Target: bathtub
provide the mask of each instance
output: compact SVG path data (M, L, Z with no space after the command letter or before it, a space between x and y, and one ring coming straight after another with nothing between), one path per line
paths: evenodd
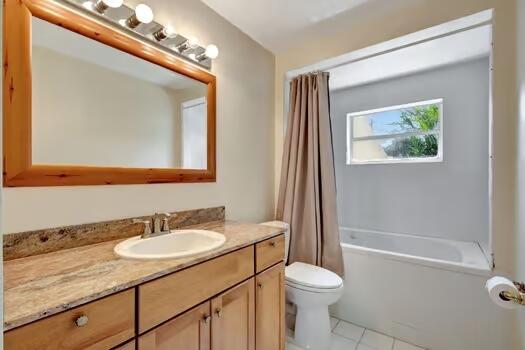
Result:
M511 314L491 303L484 288L485 281L492 275L491 267L480 246L474 242L464 242L342 227L340 231L345 269L345 285L343 295L339 301L330 308L333 316L386 334L425 348L435 350L480 350L511 349L507 339L509 322L513 322Z
M485 276L490 274L491 269L488 260L477 242L466 242L402 234L340 227L341 245L344 250L351 250L357 253L364 253L383 257L383 258L409 262L416 264L450 270L468 272Z

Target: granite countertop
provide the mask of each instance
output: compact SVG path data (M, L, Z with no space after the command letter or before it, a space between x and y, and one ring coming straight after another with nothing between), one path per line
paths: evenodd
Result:
M225 221L216 221L187 227L212 230L226 235L226 243L216 250L185 258L162 260L133 260L120 258L114 254L113 247L123 239L89 245L50 253L12 260L4 262L4 327L5 331L60 312L168 274L280 234L282 230L272 227L254 224L247 224Z

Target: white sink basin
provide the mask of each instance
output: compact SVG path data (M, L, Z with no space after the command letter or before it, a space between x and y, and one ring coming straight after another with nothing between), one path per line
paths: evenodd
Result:
M165 259L185 257L213 250L223 245L226 240L225 236L216 232L205 230L172 230L170 233L154 237L143 239L139 236L131 238L120 243L115 246L114 251L120 257L136 259Z

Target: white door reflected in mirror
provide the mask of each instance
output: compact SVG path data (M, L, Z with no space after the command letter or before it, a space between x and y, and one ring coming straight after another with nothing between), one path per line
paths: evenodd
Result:
M190 169L206 169L207 165L207 137L207 112L206 114L207 107L205 97L187 101L182 103L182 137L183 141L182 146L182 167Z

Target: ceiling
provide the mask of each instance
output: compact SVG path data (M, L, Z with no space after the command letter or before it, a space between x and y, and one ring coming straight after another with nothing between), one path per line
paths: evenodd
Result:
M367 59L338 66L329 70L330 74L330 88L334 90L347 88L433 69L461 62L489 56L491 47L491 28L488 24L483 26L446 36L393 51Z
M248 0L201 0L207 5L262 45L275 53L286 49L309 28L319 23L327 20L359 6L371 0Z

